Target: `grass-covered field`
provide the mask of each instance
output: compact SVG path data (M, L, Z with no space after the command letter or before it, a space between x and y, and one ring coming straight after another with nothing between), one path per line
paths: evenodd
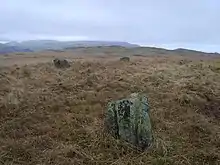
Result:
M56 69L52 63L39 63L23 66L9 66L0 69L0 164L60 164L64 165L91 164L137 165L156 164L220 164L220 58L186 57L175 55L163 55L159 56L138 56L132 57L130 62L120 62L118 57L111 58L110 56L78 59L73 62L71 68L63 70ZM103 131L103 120L107 102L128 96L131 92L142 92L148 95L154 135L154 146L149 150L142 153L133 149L128 145L111 137Z

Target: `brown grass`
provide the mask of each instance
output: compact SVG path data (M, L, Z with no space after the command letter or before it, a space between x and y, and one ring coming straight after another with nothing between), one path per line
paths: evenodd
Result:
M156 57L133 57L129 63L121 62L117 59L111 60L107 58L81 59L75 61L69 69L61 70L57 69L50 63L45 63L27 66L16 66L0 69L0 164L58 164L63 165L74 164L109 164L113 165L152 164L220 164L220 60L202 60L194 58L189 60L178 56L160 56ZM103 131L103 120L107 102L128 96L131 92L143 92L148 94L155 142L152 149L142 153L135 150L127 144L111 137Z

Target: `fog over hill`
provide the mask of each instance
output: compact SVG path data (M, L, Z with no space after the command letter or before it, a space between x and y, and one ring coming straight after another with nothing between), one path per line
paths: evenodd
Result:
M219 55L219 53L215 52L205 52L197 50L193 50L184 48L177 48L173 49L165 48L154 46L145 46L131 43L127 42L113 41L69 41L47 40L27 40L25 41L19 42L15 41L11 41L3 43L0 43L0 54L16 53L23 52L32 52L49 50L50 51L55 50L60 51L58 50L65 51L74 51L74 49L79 48L98 47L96 48L105 47L119 47L133 49L134 54L136 54L140 52L139 54L146 55L162 55L160 54L167 55L175 54L182 55Z
M71 47L88 47L107 46L118 46L131 48L132 47L139 47L139 45L133 44L127 42L109 41L67 41L47 40L29 40L27 41L18 42L14 41L5 43L4 44L2 43L0 47L0 51L1 55L3 53L21 52L36 51L49 50L53 49L55 50L59 50Z

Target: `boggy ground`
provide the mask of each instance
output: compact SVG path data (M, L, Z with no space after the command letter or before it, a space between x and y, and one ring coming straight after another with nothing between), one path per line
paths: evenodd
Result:
M1 68L0 75L0 164L58 164L62 165L75 164L112 164L116 165L149 164L220 164L220 59L211 59L185 58L178 56L162 56L152 57L133 57L130 62L120 62L118 58L111 60L107 58L79 59L73 62L71 68L61 70L54 67L52 63L46 63L24 66L14 66ZM139 92L146 93L149 100L154 136L154 146L146 152L140 152L133 149L127 144L113 138L103 131L103 120L107 102L128 96L133 92Z

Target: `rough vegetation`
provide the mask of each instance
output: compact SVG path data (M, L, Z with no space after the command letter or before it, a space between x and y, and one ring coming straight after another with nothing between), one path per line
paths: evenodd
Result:
M152 57L134 57L130 63L121 63L118 59L112 60L105 58L96 58L92 60L82 59L75 60L74 65L64 71L56 68L50 63L22 66L17 66L1 68L0 73L0 164L58 164L62 165L93 164L136 165L157 164L220 164L220 68L220 60L205 59L201 61L197 58L184 60L184 57L174 56L162 56ZM148 94L155 143L151 150L140 152L135 150L127 144L113 138L103 131L103 116L107 103L112 100L123 98L134 92L143 92Z

